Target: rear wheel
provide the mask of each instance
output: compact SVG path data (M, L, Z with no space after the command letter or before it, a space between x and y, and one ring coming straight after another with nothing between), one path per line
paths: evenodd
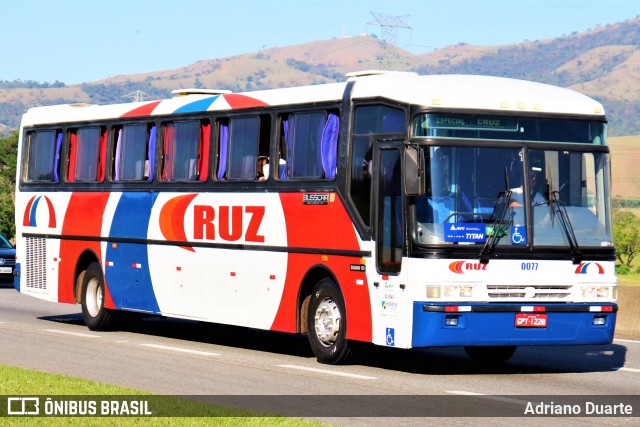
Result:
M82 311L84 320L87 327L91 330L107 330L114 326L115 320L114 315L104 307L105 287L102 271L98 263L91 263L83 273L81 290L82 300Z
M343 298L336 284L331 279L323 279L317 284L312 293L309 305L307 323L310 345L314 354L319 362L329 364L337 364L344 361L350 354L349 344L346 338L346 316Z
M515 352L517 348L516 346L470 346L464 348L468 356L473 360L479 363L486 364L499 364L507 361Z

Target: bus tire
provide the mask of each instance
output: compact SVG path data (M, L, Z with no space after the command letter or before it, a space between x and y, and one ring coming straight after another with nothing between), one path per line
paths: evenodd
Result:
M347 359L351 352L346 337L346 311L342 296L336 284L330 279L322 279L315 287L310 298L307 320L308 335L311 348L319 363L337 364Z
M97 331L109 330L115 324L115 318L113 314L104 307L105 286L102 271L99 264L94 262L90 264L84 272L84 275L82 280L81 295L82 314L86 325L90 330Z
M515 352L518 346L469 346L467 347L463 347L468 356L474 361L483 364L500 364L507 361Z

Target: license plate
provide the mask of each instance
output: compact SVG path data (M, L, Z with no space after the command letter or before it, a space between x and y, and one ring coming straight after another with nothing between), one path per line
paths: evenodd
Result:
M0 274L3 273L12 273L12 267L0 267Z
M515 327L541 328L546 328L548 323L548 319L547 314L543 314L535 313L537 314L523 313L517 313L515 319Z

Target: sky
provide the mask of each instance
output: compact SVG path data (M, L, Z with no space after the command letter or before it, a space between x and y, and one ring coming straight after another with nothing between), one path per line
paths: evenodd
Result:
M499 45L552 38L627 20L640 15L640 2L635 0L329 0L76 0L0 0L0 80L34 80L40 82L60 81L69 84L94 81L123 74L131 74L173 69L189 65L197 61L257 52L262 49L300 44L312 41L371 33L383 38L380 25L375 24L376 16L409 28L396 28L396 45L416 54L427 53L451 44Z

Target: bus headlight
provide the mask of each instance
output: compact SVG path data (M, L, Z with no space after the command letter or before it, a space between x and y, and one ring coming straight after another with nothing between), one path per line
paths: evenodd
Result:
M466 284L462 285L458 284L448 284L444 285L426 285L426 294L427 298L433 299L442 298L471 298L473 295L473 286L468 285Z
M614 293L611 286L601 285L587 285L581 287L581 297L584 299L609 299L613 298Z
M433 299L436 298L440 298L442 294L441 293L441 286L439 285L427 285L426 290L427 298Z

